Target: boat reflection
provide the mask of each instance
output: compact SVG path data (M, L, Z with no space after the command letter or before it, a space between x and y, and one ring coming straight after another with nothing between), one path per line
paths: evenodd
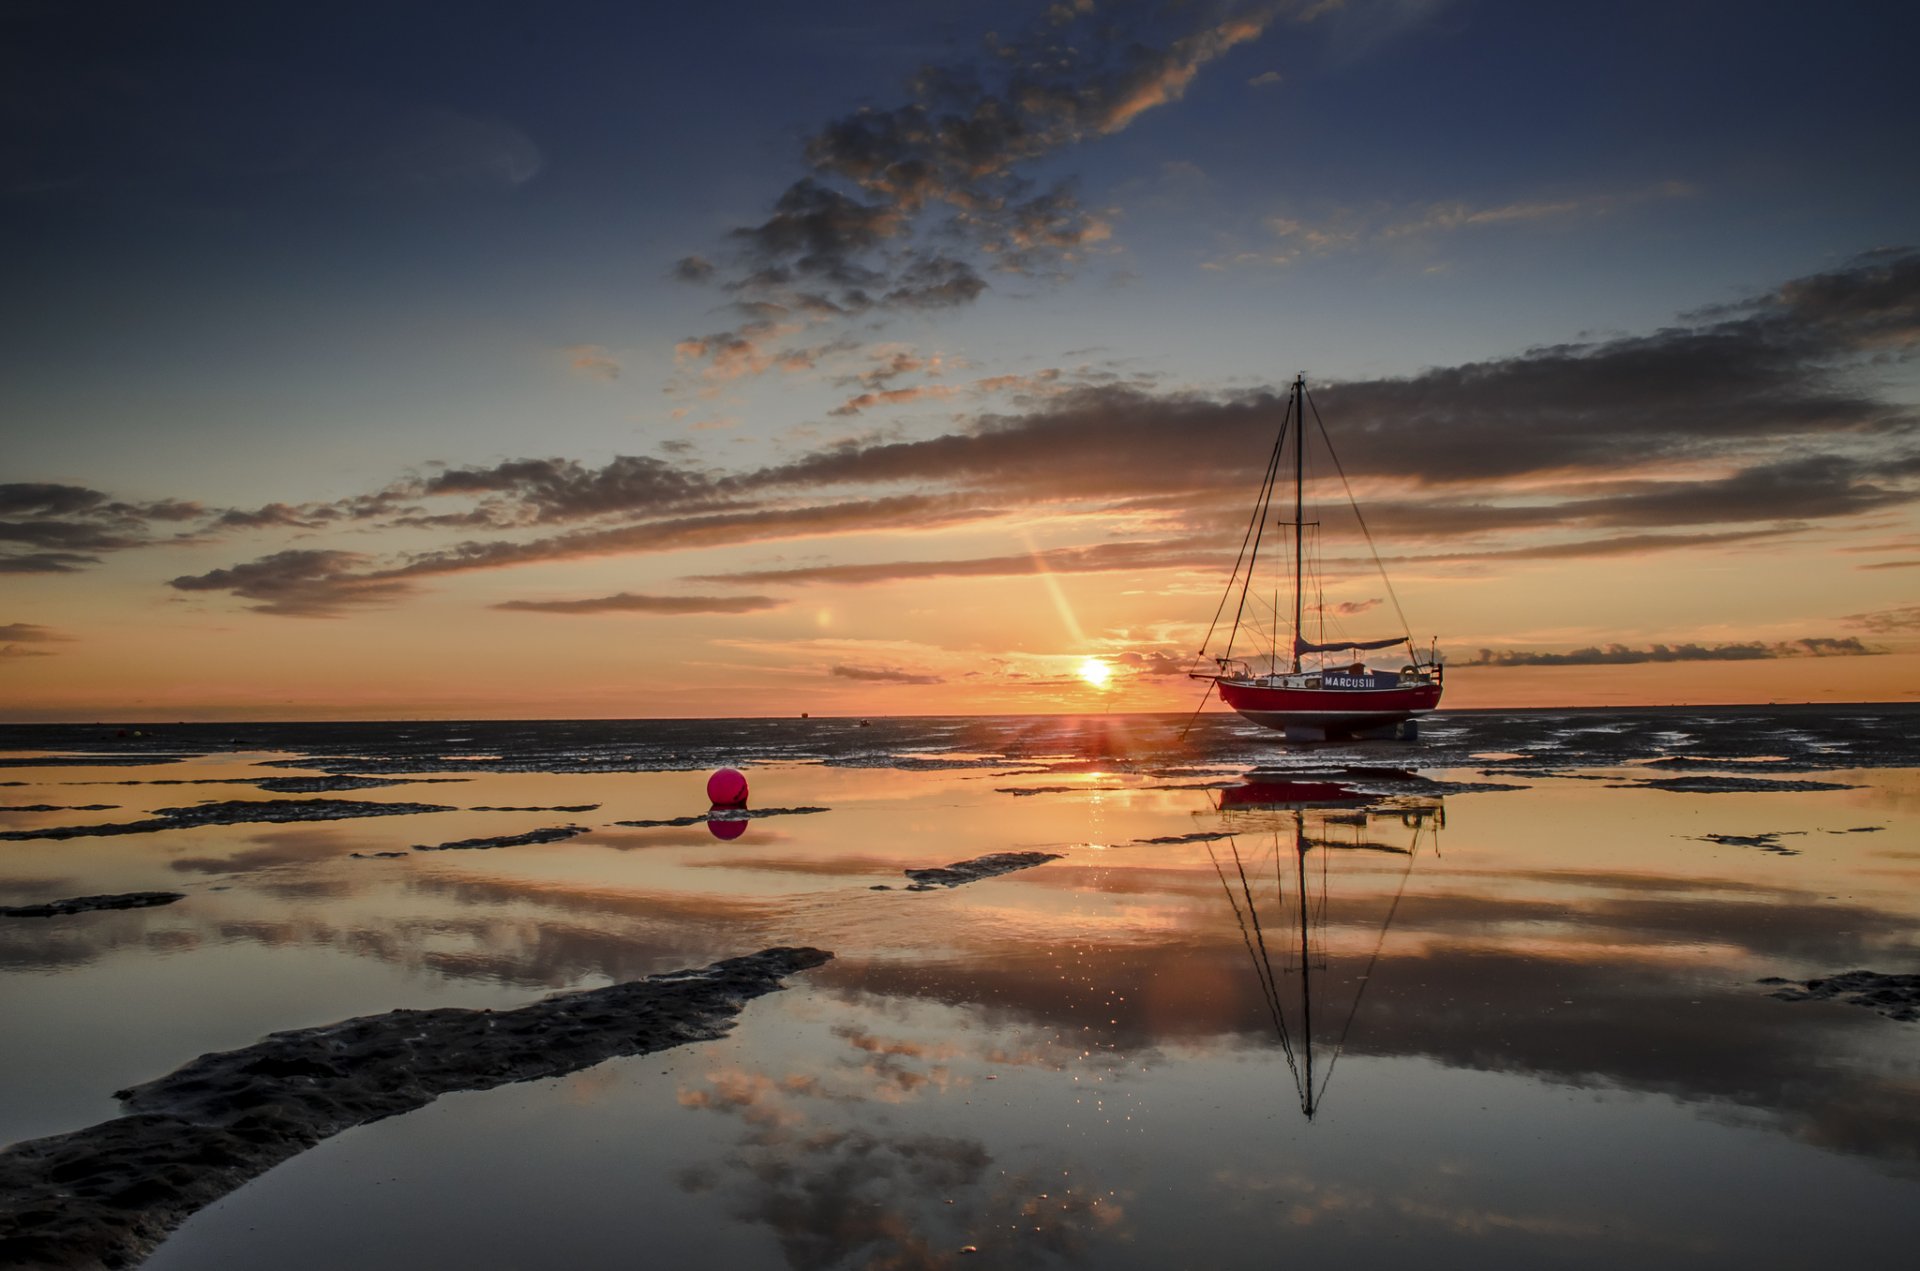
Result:
M1423 840L1438 854L1438 833L1444 826L1444 802L1438 797L1380 799L1331 782L1258 779L1221 791L1218 809L1225 822L1224 847L1210 841L1206 848L1235 916L1275 1034L1295 1086L1302 1114L1314 1119L1373 977ZM1358 884L1362 871L1332 864L1351 853L1380 853L1404 858L1377 926L1350 920L1341 924L1373 935L1358 973L1334 974L1330 959L1329 926L1330 880L1350 871ZM1339 1025L1315 1034L1315 1009ZM1350 969L1364 947L1340 951ZM1321 1001L1315 1001L1315 974L1320 978Z

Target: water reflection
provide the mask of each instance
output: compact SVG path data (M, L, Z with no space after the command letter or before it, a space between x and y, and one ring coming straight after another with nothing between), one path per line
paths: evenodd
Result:
M1222 849L1208 841L1206 849L1235 918L1304 1115L1312 1120L1345 1047L1397 912L1424 836L1431 838L1436 853L1444 812L1442 799L1401 799L1384 808L1336 783L1264 780L1253 780L1221 791L1219 804L1230 831ZM1332 979L1327 944L1333 861L1346 853L1379 852L1405 859L1362 971ZM1377 840L1371 835L1375 821L1407 831L1404 846ZM1319 1006L1324 1018L1338 1021L1337 1032L1324 1027L1315 1041L1315 972L1322 976ZM1244 857L1241 838L1252 840ZM1255 847L1264 830L1266 846Z
M962 727L913 767L793 764L755 770L768 801L832 811L759 822L736 844L683 824L704 773L467 773L460 812L309 825L229 826L75 843L6 843L0 903L152 888L188 891L174 907L0 925L0 1134L60 1130L111 1114L86 1100L269 1031L406 1006L516 1004L544 991L630 978L783 942L835 949L838 959L747 1014L726 1050L637 1065L594 1099L641 1101L662 1200L641 1220L609 1198L603 1247L580 1235L579 1265L609 1264L614 1240L677 1225L690 1207L778 1252L739 1266L943 1261L973 1242L985 1263L1225 1263L1274 1231L1349 1265L1364 1241L1337 1226L1364 1212L1381 1240L1454 1240L1438 1263L1463 1266L1504 1239L1511 1266L1555 1261L1573 1245L1719 1251L1738 1224L1703 1180L1744 1172L1753 1203L1773 1204L1777 1177L1822 1200L1809 1231L1893 1231L1920 1166L1920 1100L1908 1027L1841 1004L1772 1001L1758 978L1911 967L1920 954L1912 772L1844 774L1859 790L1694 795L1528 775L1526 787L1460 792L1481 770L1340 770L1328 759L1210 787L1199 769L1130 771L1113 754L1137 732L1037 724L1022 733L1034 792ZM463 1109L529 1107L454 1152L482 1205L423 1184L386 1233L402 1244L424 1215L514 1213L514 1191L559 1204L520 1160L579 1178L582 1152L622 1179L642 1149L522 1093L488 1095ZM999 851L1039 849L1062 859L946 893L905 894L901 871ZM413 853L410 844L519 833L554 822L549 807L597 805L586 835L498 850ZM34 773L19 803L79 803L53 783L90 773ZM331 1248L299 1265L399 1265L377 1249ZM430 1148L411 1116L378 1131L387 1146ZM172 763L181 779L225 780L234 760ZM1554 1190L1569 1159L1616 1189ZM463 1265L507 1265L477 1237L460 1245ZM128 808L181 800L177 790L128 787ZM227 1265L284 1264L287 1238ZM1791 858L1739 845L1770 833L1802 850ZM320 1164L307 1183L351 1187L352 1170ZM239 1206L233 1230L294 1221ZM524 1216L528 1230L566 1226L542 1212Z

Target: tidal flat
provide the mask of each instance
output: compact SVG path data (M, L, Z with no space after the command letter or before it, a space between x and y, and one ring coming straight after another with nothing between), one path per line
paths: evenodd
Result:
M1168 717L5 727L0 736L0 1178L22 1179L41 1142L151 1112L155 1089L209 1102L196 1073L245 1073L253 1108L290 1108L356 1079L383 1086L367 1109L224 1181L173 1176L177 1214L129 1176L119 1209L153 1221L131 1255L149 1268L867 1267L1226 1267L1305 1257L1363 1266L1411 1256L1427 1267L1795 1267L1837 1257L1904 1263L1920 1230L1920 842L1920 707L1449 712L1408 743L1289 745L1230 716ZM543 1053L537 1011L493 1077L463 1080L456 1055L409 1097L405 1069L260 1042L415 1011L467 1030L552 998L661 976L664 990L764 950L821 950L718 1005L663 1049L571 1033ZM58 1177L0 1192L0 1248L31 1252L22 1265L110 1265L71 1241L84 1210ZM707 807L705 775L739 766L753 786L745 812ZM25 1240L57 1210L73 1256Z

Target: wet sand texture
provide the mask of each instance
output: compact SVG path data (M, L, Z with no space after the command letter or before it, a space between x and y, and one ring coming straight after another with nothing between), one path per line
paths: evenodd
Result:
M954 887L1061 859L1063 854L1030 851L997 853L951 864L942 868L910 869L903 871L912 882L906 889L916 891L933 890L937 887Z
M782 947L714 963L708 967L587 991L556 995L517 1010L402 1010L273 1035L241 1050L204 1055L163 1078L117 1093L131 1114L80 1131L22 1143L0 1153L0 1266L88 1269L136 1266L188 1215L302 1151L345 1129L420 1108L441 1095L563 1075L614 1058L722 1036L748 1000L780 989L783 977L826 963L832 955L819 949Z
M0 917L24 918L65 916L89 911L129 909L165 905L184 898L184 893L165 891L147 891L128 893L93 895L20 906L0 906Z
M244 800L219 801L182 807L156 809L156 817L139 821L0 832L0 840L62 839L147 833L184 828L247 823L278 823L454 811L452 806L417 803L390 803L340 799L313 798L309 799Z

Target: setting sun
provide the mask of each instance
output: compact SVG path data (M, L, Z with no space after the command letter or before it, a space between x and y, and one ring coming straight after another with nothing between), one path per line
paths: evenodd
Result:
M1095 688L1106 688L1111 677L1111 669L1104 661L1090 657L1083 660L1078 669L1078 673L1082 679Z

